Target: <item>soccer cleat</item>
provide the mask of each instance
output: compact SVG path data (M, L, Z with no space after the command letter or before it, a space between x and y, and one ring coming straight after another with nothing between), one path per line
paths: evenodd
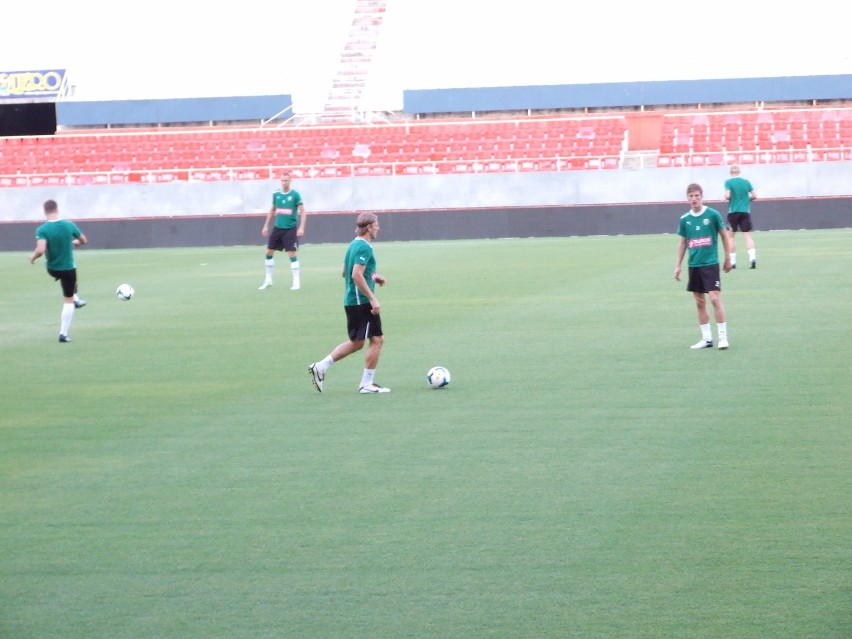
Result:
M272 282L268 280L267 280L257 289L260 290L264 290L272 286Z
M390 392L390 389L386 387L382 387L376 384L371 385L366 387L360 387L359 393L364 394L371 394L386 393Z
M728 340L723 338L720 338L718 344L718 349L720 350L724 350L728 348L729 346Z
M309 372L312 377L312 382L314 386L318 392L322 392L323 388L324 374L319 371L315 362L309 366Z
M59 337L58 341L61 343L67 343L71 341L70 337L66 335L60 334Z
M298 290L300 289L300 285L296 283L291 286L290 290Z
M734 263L731 264L731 269L736 269L736 264Z
M74 303L75 308L80 308L84 307L87 303L85 300L79 299L80 300L75 300Z
M690 348L696 350L698 349L711 348L713 347L713 342L710 340L705 340L703 339L691 346Z
M756 269L756 260L751 260L750 264L750 268L752 269Z

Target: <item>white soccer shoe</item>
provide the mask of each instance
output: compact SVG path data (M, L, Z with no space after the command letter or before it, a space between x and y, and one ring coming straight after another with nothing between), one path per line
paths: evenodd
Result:
M694 350L708 348L712 348L714 342L702 339L698 342L689 347Z
M257 289L260 290L264 290L272 286L272 284L273 284L271 280L267 280Z
M317 391L321 393L323 389L324 374L320 372L315 362L309 366L309 372L312 377L312 382Z
M364 394L371 394L386 393L390 392L390 388L380 386L376 384L372 384L371 386L364 387L360 387L359 393Z
M718 350L723 350L728 349L729 345L728 340L723 338L719 339L718 346Z

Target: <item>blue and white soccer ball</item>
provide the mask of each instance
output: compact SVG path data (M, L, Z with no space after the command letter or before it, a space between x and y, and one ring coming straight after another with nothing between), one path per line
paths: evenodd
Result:
M427 371L426 379L429 385L434 389L444 388L451 382L451 376L449 370L441 366L436 366Z
M119 300L128 301L133 297L134 293L134 288L129 284L125 283L118 286L116 290L116 296Z

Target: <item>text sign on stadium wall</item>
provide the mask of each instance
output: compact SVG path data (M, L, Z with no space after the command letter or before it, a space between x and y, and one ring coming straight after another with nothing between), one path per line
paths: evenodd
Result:
M34 98L52 98L64 95L66 88L66 69L52 69L50 70L26 71L0 71L0 100L7 99Z

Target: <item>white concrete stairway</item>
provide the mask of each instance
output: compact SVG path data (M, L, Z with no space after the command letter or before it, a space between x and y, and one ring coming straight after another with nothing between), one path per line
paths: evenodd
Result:
M380 33L386 6L386 0L357 0L351 25L322 115L323 120L353 121L358 119L360 103Z

